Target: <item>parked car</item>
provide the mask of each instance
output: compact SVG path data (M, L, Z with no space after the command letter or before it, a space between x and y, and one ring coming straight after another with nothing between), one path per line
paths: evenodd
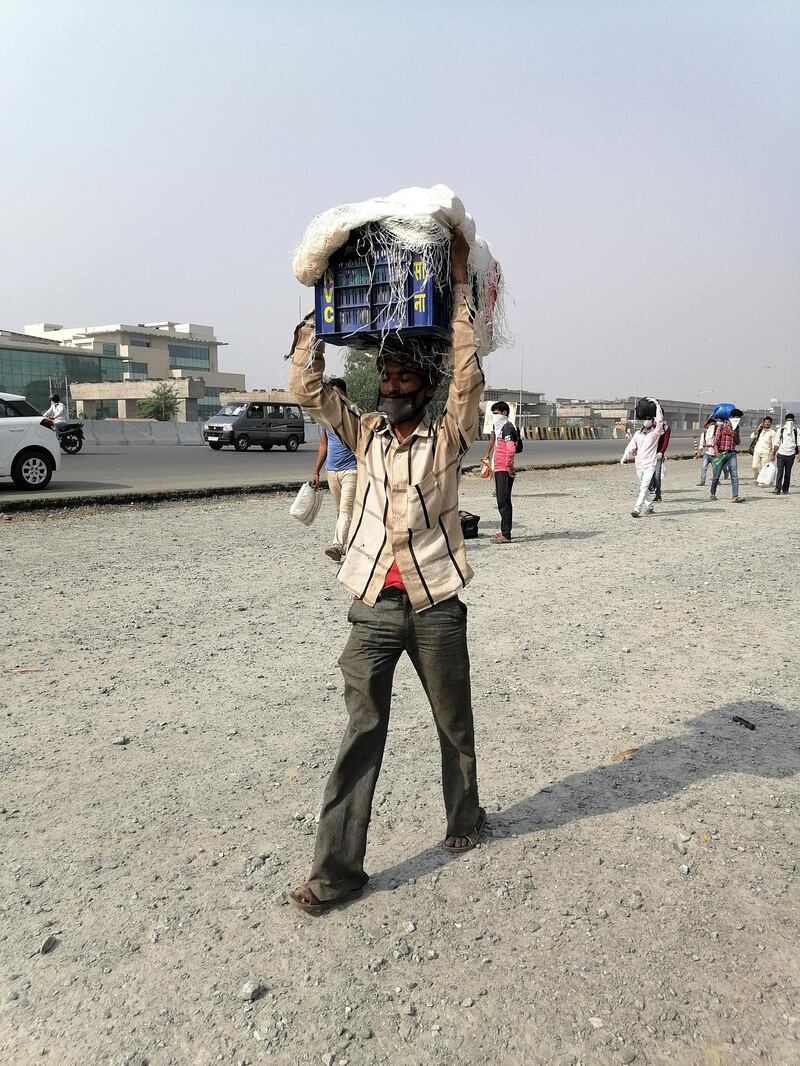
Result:
M233 445L237 450L245 451L252 445L259 445L267 451L276 445L285 447L289 451L295 451L305 440L305 429L302 411L298 404L267 402L236 401L228 403L214 416L206 422L203 428L203 438L214 451L226 445Z
M59 465L60 457L59 445L52 420L42 416L22 395L0 393L0 477L10 477L18 488L28 490L45 489Z

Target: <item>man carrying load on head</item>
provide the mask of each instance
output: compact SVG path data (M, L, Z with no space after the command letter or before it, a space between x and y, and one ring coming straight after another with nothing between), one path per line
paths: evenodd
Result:
M295 330L289 388L302 407L353 451L358 461L358 483L347 552L338 577L354 596L348 617L353 629L339 663L344 676L349 723L325 791L310 879L291 893L292 904L311 914L360 895L368 879L363 867L372 802L387 737L393 674L402 652L407 652L426 690L438 730L442 761L442 783L447 819L445 848L460 853L476 846L485 823L485 812L479 807L466 628L466 608L457 594L473 575L466 558L458 510L458 481L461 459L477 435L484 378L476 348L467 274L468 244L457 232L451 246L453 378L444 415L434 422L426 409L442 374L442 367L428 360L405 356L401 349L385 350L379 363L380 380L377 412L363 415L324 381L323 343L315 341L312 315Z
M651 485L656 469L659 444L664 428L663 412L658 400L650 400L654 414L641 418L642 426L633 436L625 450L621 461L622 465L634 459L639 491L631 515L638 519L641 515L650 516L655 512L650 497Z
M712 503L717 501L716 492L722 473L727 470L730 476L732 493L731 502L735 504L743 502L743 497L739 496L739 489L737 455L736 450L740 442L739 426L743 412L737 408L733 408L727 418L718 423L715 433L713 444L715 457L713 461L713 472L709 499Z

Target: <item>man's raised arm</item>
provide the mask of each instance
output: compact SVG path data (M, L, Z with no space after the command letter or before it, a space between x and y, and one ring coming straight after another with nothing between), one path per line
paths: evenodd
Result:
M451 242L451 278L453 297L452 326L453 378L448 391L445 423L451 418L453 428L460 437L460 450L465 452L478 436L479 424L479 405L483 392L485 381L475 342L471 293L467 278L467 265L469 247L463 235L456 231Z
M324 342L315 339L314 317L312 312L297 326L290 356L289 391L302 408L326 429L331 431L354 452L357 447L360 421L359 416L335 389L324 383L323 377L325 368L324 353Z

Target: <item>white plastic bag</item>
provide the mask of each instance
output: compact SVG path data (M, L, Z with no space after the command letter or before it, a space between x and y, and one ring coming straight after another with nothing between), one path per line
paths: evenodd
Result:
M775 462L769 461L763 468L758 476L757 481L758 485L764 487L771 487L775 485L777 469Z
M312 486L309 482L304 482L290 508L290 515L309 527L314 521L320 509L322 500L320 491Z

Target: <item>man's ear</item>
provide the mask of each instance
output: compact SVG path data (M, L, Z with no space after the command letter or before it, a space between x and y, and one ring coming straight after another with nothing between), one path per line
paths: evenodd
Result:
M436 390L436 386L430 385L426 387L425 392L426 399L432 399L435 394Z

